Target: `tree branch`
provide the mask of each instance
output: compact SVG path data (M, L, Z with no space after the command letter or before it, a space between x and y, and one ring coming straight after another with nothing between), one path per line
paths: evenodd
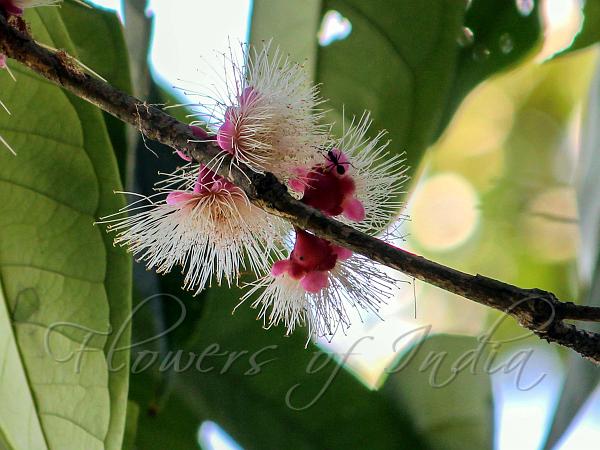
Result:
M259 207L321 237L413 277L486 306L505 312L541 338L570 348L600 365L600 334L580 330L564 320L579 320L600 322L600 308L577 305L570 302L561 302L552 293L538 289L524 289L480 275L472 275L447 267L401 249L363 233L328 217L290 196L286 188L271 173L259 174L245 168L233 168L226 156L225 164L221 164L218 173L232 181L245 191L251 201ZM215 143L198 142L187 124L182 123L159 109L116 89L110 85L81 71L73 60L63 52L52 52L40 46L26 33L14 27L0 13L0 52L20 62L34 71L136 128L147 137L179 150L187 151L198 163L210 163L216 156L223 157L223 153Z

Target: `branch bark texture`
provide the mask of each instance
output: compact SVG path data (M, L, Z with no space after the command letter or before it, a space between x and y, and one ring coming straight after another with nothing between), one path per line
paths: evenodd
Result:
M245 168L234 168L226 162L220 165L218 173L232 181L245 191L251 201L259 207L321 237L404 273L411 277L428 283L483 305L505 312L541 338L570 348L600 365L600 334L582 330L567 321L573 320L600 322L600 308L584 306L558 300L553 293L538 289L525 289L480 275L471 275L434 262L391 245L325 216L320 212L293 198L284 186L270 173L260 174ZM216 156L224 158L220 148L214 143L198 142L188 125L180 122L160 109L118 90L109 84L81 71L72 58L63 52L53 52L37 44L27 33L12 26L0 14L0 52L18 61L40 75L136 128L148 138L186 152L197 162L210 163Z

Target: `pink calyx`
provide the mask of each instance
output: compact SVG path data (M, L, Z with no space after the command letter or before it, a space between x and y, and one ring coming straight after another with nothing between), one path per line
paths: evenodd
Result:
M288 183L290 188L294 191L300 193L304 193L306 191L308 175L311 171L303 167L298 167L292 170L295 177L290 179Z
M325 157L326 162L315 166L310 170L299 168L295 169L296 178L290 180L289 184L292 189L304 194L302 201L329 216L336 216L342 214L351 221L362 221L365 217L365 209L361 201L354 196L356 189L355 181L349 172L350 165L349 158L340 150L334 147Z
M338 260L344 260L349 258L353 254L349 250L336 246L325 240L317 237L303 230L296 229L296 242L289 258L284 260L278 261L272 267L271 274L276 277L287 273L292 278L300 281L300 285L308 292L315 293L328 286L329 272L335 267Z
M226 116L225 121L218 130L217 135L217 142L221 149L233 155L235 151L235 140L238 138L237 133L237 128L235 124L235 118L232 117L236 115L229 109L228 109L225 116Z
M224 190L231 192L238 191L242 192L238 187L221 176L206 167L206 166L201 163L198 176L194 188L194 192L202 194L217 193Z
M7 14L16 16L20 16L23 14L23 10L21 7L17 6L13 0L0 0L0 7L4 9L4 10Z
M187 192L183 191L175 191L170 193L169 193L166 199L166 203L169 205L177 205L182 203L186 203L196 199L196 196L192 193Z
M366 213L363 205L361 201L354 197L348 197L343 200L342 207L343 211L342 214L348 219L357 222L359 222L365 219Z
M254 104L258 100L259 96L258 92L252 87L246 87L243 91L237 98L238 102L237 106L228 107L225 113L224 122L220 127L217 133L217 142L222 150L234 155L236 147L236 141L239 140L239 125L244 116L244 112Z
M260 98L258 91L252 87L248 86L243 90L242 94L238 96L239 103L241 108L244 109L256 102Z
M225 190L231 192L239 191L239 188L219 175L207 168L205 165L201 164L199 170L197 178L192 192L186 191L176 191L169 193L166 199L167 204L172 205L176 205L189 202L200 198L206 196L219 193Z

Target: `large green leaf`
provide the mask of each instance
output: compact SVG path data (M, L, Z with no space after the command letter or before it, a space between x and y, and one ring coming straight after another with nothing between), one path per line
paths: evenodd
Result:
M556 56L561 56L577 50L583 49L600 41L600 3L596 0L586 0L583 7L583 22L579 32L569 47L557 54Z
M122 207L123 202L111 192L120 185L117 166L102 114L96 109L17 65L12 65L18 81L3 80L2 97L14 115L0 117L0 132L19 154L15 157L4 151L0 155L0 277L3 293L1 341L9 347L2 354L1 390L10 390L12 395L2 398L0 417L0 434L9 448L90 449L120 449L123 437L127 399L129 351L125 350L110 354L111 346L126 346L129 341L129 327L126 320L130 309L130 259L120 250L115 248L100 228L92 225L95 220ZM25 15L37 40L77 55L77 51L58 9L47 8ZM31 439L30 445L21 446L24 439Z
M315 80L320 83L323 97L330 100L331 111L329 118L340 124L343 104L347 118L361 114L366 108L373 113L374 130L387 129L392 143L389 148L392 153L407 152L408 163L415 171L426 149L440 134L464 96L486 77L516 62L534 47L540 36L540 28L537 5L528 15L519 13L514 2L499 0L474 0L465 16L465 2L454 0L406 0L399 2L392 0L328 0L306 2L299 8L297 2L273 0L255 0L251 41L255 44L270 38L293 56L307 58L310 66L316 63ZM316 24L332 9L351 22L351 33L345 38L324 46L317 46ZM464 26L470 27L474 34L473 41L461 46L458 42Z
M383 390L398 403L398 407L410 414L421 437L432 448L438 450L476 450L493 448L494 427L491 384L489 375L483 371L483 363L485 355L477 353L479 343L476 338L460 336L438 335L419 343L391 367L391 374L385 382ZM454 367L459 369L456 373Z
M123 28L117 15L113 12L101 9L91 9L79 4L71 2L66 2L61 6L60 15L68 31L76 51L79 60L119 89L129 93L132 89L128 53L123 33Z
M600 131L597 125L600 120L600 65L597 65L596 72L591 86L587 109L583 123L579 161L578 199L579 221L581 240L585 245L581 246L579 259L580 275L580 303L600 307L600 188L598 184L598 174L600 170L600 154L597 149L600 142ZM572 351L568 356L567 373L544 448L549 450L557 444L600 381L600 367L582 358ZM599 324L592 324L589 329L598 332L600 328Z

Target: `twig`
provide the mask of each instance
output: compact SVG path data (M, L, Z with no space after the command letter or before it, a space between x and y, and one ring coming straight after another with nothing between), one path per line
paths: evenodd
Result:
M577 305L570 302L561 302L552 293L538 289L524 289L480 275L471 275L431 261L381 241L330 218L290 196L286 188L270 173L260 174L244 168L232 169L226 156L225 163L220 165L218 173L227 178L243 189L254 204L273 214L284 218L294 225L385 265L397 269L414 278L511 315L523 326L545 340L570 348L600 365L600 334L580 330L564 320L579 320L600 322L600 308ZM20 62L34 71L136 128L148 138L156 140L175 149L186 151L199 163L208 163L223 152L212 142L198 142L188 126L153 106L147 104L78 69L64 52L53 52L40 46L26 33L10 26L0 14L0 52Z

